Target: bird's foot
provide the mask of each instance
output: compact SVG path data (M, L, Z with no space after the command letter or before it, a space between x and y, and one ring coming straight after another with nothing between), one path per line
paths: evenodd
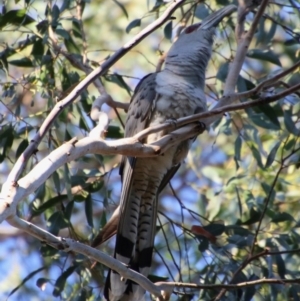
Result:
M173 128L177 128L177 119L173 118L169 118L171 119L168 119L164 122L171 125L172 125Z
M197 121L197 125L199 130L199 134L203 133L206 129L207 130L206 124L200 121Z

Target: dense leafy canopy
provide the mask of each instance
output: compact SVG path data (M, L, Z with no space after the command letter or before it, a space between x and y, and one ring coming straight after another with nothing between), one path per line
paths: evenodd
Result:
M201 284L234 284L262 279L295 280L287 285L264 283L231 290L178 288L170 300L217 300L217 296L229 300L300 300L299 282L300 250L300 167L299 134L300 90L269 104L265 104L226 114L195 141L186 161L160 198L154 261L150 280L155 281L173 281ZM158 18L168 5L162 1L61 1L15 0L3 5L0 17L1 38L0 64L1 88L0 139L1 185L5 182L9 173L57 102L65 97L87 74L85 67L90 71L106 60L140 30ZM89 245L100 228L106 223L120 197L120 180L118 174L119 157L87 154L72 162L59 167L37 190L26 197L18 206L18 215L56 235L72 238ZM107 267L79 254L62 252L3 222L1 229L1 279L0 294L11 300L51 300L55 297L65 300L101 300ZM300 25L299 5L295 0L268 3L265 13L261 18L243 64L236 86L237 93L247 92L299 62ZM187 1L163 27L153 33L116 63L101 79L105 89L115 101L127 103L138 80L153 70L176 37L178 26L200 21L212 11L230 3L218 0L209 2ZM100 92L91 84L77 99L58 116L35 152L29 159L21 177L25 175L39 162L60 146L74 137L83 138L97 124L90 117L91 106ZM235 15L222 23L217 30L213 55L208 69L206 91L210 108L222 97L225 81L238 47L234 32L237 19ZM241 98L241 102L272 96L300 83L299 66L250 97ZM103 105L112 120L105 139L117 139L123 137L124 110ZM245 31L249 30L258 9L254 4L246 18ZM113 239L100 249L109 254L113 254Z

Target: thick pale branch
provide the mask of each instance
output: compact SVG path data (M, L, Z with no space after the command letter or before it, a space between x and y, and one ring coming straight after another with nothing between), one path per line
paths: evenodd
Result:
M19 202L33 192L45 182L53 172L65 164L74 160L87 154L95 153L104 155L119 154L138 157L149 157L156 156L161 154L175 143L194 137L203 129L196 124L191 124L164 136L160 139L150 145L140 143L136 137L137 136L121 139L114 141L106 141L91 137L84 138L79 141L75 138L55 150L37 164L28 174L13 185L7 181L2 188L0 201L0 222L6 219L10 216L16 214L16 207Z

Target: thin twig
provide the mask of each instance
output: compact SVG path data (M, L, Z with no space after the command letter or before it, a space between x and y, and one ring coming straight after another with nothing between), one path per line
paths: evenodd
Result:
M210 289L215 290L220 289L233 290L242 288L247 287L249 287L261 284L287 284L300 283L300 278L290 279L278 279L268 278L264 278L262 279L254 280L252 281L242 282L235 284L198 284L192 283L166 282L162 282L156 283L157 286L166 288L167 287L181 287L199 289Z
M270 87L270 86L281 78L287 75L291 74L291 72L298 68L300 65L300 61L299 61L289 68L279 73L271 78L266 80L262 82L254 88L248 91L240 93L239 96L242 98L247 98L255 95L259 92L264 88Z
M174 265L177 270L179 275L180 275L180 279L181 279L180 268L177 263L175 258L174 257L172 252L171 249L167 235L163 227L163 225L160 219L159 215L158 214L158 219L162 233L163 233L164 239L166 243L166 245L168 252L170 255L172 259ZM175 236L176 238L176 235Z
M268 194L264 202L264 205L263 210L259 219L257 228L256 228L253 241L250 252L250 256L252 257L254 252L255 244L256 246L257 239L263 219L268 208L268 206L272 197L272 195L274 191L274 189L280 174L283 169L285 168L283 164L285 162L282 162L282 163L276 174L271 186Z

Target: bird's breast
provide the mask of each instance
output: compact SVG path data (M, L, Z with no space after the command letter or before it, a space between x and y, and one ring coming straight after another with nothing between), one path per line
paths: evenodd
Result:
M176 119L194 114L195 112L206 111L206 100L204 92L199 86L192 84L181 77L173 74L169 72L162 72L157 75L156 80L156 89L157 97L153 106L153 111L155 115L161 115L163 120L161 121L163 122L168 119Z

